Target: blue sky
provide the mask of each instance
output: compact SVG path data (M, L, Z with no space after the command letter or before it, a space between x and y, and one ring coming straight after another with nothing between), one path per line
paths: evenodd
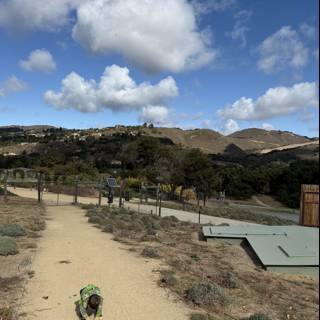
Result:
M318 3L312 0L210 0L206 1L168 0L47 0L45 8L40 0L0 0L0 125L23 124L48 124L70 128L104 127L119 124L139 124L145 122L152 122L160 126L175 126L185 128L210 128L226 134L249 127L293 131L303 135L318 136L319 127L318 76L319 45L318 40Z

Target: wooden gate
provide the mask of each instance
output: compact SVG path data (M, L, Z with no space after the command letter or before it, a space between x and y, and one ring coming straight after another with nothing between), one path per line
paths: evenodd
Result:
M300 225L314 227L319 227L319 185L302 185L301 191L301 195L300 218Z

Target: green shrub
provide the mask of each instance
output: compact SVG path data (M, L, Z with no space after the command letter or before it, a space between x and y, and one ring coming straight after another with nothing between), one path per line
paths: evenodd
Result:
M176 285L178 281L177 280L173 271L167 270L163 270L162 272L161 270L161 275L160 282L165 285L167 286L171 286L172 287Z
M39 220L34 220L33 222L28 225L29 229L32 231L36 232L41 231L45 229L45 221Z
M232 272L224 272L220 274L220 285L221 285L226 288L233 289L239 288L240 287L240 283L238 277Z
M226 293L224 289L215 283L210 283L206 282L204 283L197 283L193 284L189 290L187 290L187 299L197 305L202 306L209 306L218 304L223 306L229 304L229 298Z
M248 320L270 320L272 319L268 316L262 313L257 313L253 315L248 318Z
M17 243L12 239L7 237L0 237L0 256L4 256L13 255L17 254L19 252L18 249Z
M159 258L159 256L158 252L155 248L151 247L145 247L142 251L141 255L145 257L152 258Z
M16 237L25 236L27 233L23 226L22 226L19 224L10 224L0 228L0 234L1 236Z
M102 221L103 220L99 217L97 216L90 216L88 220L89 223L96 224L100 224Z
M108 224L104 226L103 231L104 232L109 233L113 233L114 231L114 226L112 224Z

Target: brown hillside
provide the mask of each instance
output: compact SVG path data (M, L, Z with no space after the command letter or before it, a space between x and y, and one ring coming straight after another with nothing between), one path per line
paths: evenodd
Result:
M215 131L207 129L184 130L177 128L145 128L144 130L145 134L157 137L166 137L172 140L176 144L180 144L185 147L199 148L205 152L213 154L224 153L229 145L234 145L245 151L259 151L265 149L271 149L288 145L304 143L310 142L310 139L289 132L273 131L268 131L261 129L248 129L237 132L228 136L224 136Z

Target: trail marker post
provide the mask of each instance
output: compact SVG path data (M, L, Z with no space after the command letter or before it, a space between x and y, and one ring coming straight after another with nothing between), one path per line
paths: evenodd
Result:
M198 223L201 224L201 214L202 206L199 206L199 210Z

